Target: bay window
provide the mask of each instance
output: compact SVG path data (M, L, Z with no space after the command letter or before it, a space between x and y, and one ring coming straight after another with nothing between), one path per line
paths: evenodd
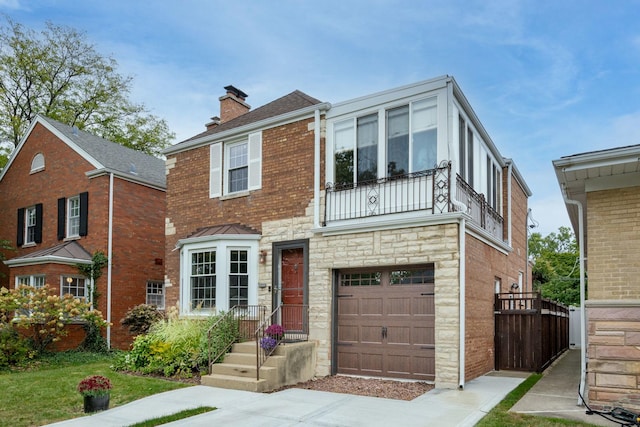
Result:
M216 304L216 251L207 251L195 252L191 254L190 296L191 307L204 310L215 308Z

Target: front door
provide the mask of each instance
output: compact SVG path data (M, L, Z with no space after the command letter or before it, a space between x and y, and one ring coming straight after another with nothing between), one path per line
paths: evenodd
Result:
M281 293L280 293L282 309L281 319L282 325L286 331L302 331L304 295L304 250L301 248L287 248L281 250L280 276L281 280L280 287Z

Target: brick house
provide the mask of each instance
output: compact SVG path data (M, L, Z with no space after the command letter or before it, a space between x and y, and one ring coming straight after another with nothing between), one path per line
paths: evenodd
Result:
M17 250L6 254L7 259L2 267L4 275L0 280L1 286L12 287L22 284L37 286L49 285L62 294L70 293L79 298L90 298L92 286L96 286L100 295L96 306L113 325L107 329L107 339L113 347L127 349L133 337L119 323L127 310L138 304L149 302L162 305L163 301L165 189L165 168L162 160L111 142L43 116L37 116L0 174L0 236L10 241ZM101 250L110 260L95 284L81 275L77 264L92 264L92 255ZM81 337L70 337L65 346L74 346Z
M252 111L246 102L246 94L230 85L220 101L221 118L214 117L206 131L167 149L166 290L168 304L178 304L184 316L227 310L236 304L260 304L272 309L281 304L308 306L309 340L316 344L316 376L339 373L433 380L438 387L464 387L465 382L494 369L494 293L531 290L526 255L527 200L531 193L513 161L501 156L453 78L446 76L331 105L296 91Z
M581 249L581 261L583 325L582 389L587 391L589 405L598 408L619 406L640 411L640 275L640 165L640 145L635 145L566 156L552 162L564 197L567 210ZM583 282L588 270L588 293Z

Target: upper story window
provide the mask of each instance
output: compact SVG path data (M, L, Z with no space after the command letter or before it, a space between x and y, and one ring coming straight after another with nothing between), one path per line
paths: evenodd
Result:
M261 169L262 132L248 134L248 139L228 142L218 142L210 146L210 198L237 194L261 188L262 167Z
M501 202L500 200L501 182L501 173L500 169L492 160L490 156L487 156L486 160L487 178L487 201L491 207L497 211L499 211Z
M88 235L88 192L83 192L76 196L71 197L67 199L63 198L58 199L58 219L57 236L58 240L62 240L66 238L71 238Z
M17 242L16 241L18 247L25 245L31 245L43 242L42 241L43 204L37 204L30 207L18 209Z
M473 188L474 186L474 133L472 127L467 125L463 117L459 115L459 134L458 132L459 140L459 172L461 177Z
M350 184L385 177L392 177L435 168L437 164L437 99L435 97L417 101L398 107L359 117L336 122L333 127L334 167L334 179L336 184ZM384 138L383 144L379 143L379 138Z
M43 154L41 153L37 153L32 160L30 173L40 172L38 171L44 170L45 166L45 159Z
M80 217L80 200L79 195L75 197L69 198L68 203L68 231L67 235L70 237L79 235Z

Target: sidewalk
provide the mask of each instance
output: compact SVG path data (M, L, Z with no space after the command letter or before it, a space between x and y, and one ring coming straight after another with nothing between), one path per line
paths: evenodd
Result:
M411 401L396 400L308 390L293 388L270 394L230 390L204 386L189 387L152 396L93 415L52 424L57 427L94 426L125 426L161 416L200 406L210 406L218 408L211 412L168 424L172 426L209 426L213 425L250 427L275 426L350 426L385 427L399 425L406 427L438 426L447 427L472 427L525 378L519 377L482 376L467 383L464 391L435 389Z
M531 415L567 419L602 426L619 426L619 424L611 422L598 415L587 415L585 406L578 406L578 390L580 378L580 350L568 350L550 367L545 370L544 375L529 391L525 396L512 407L509 411Z

